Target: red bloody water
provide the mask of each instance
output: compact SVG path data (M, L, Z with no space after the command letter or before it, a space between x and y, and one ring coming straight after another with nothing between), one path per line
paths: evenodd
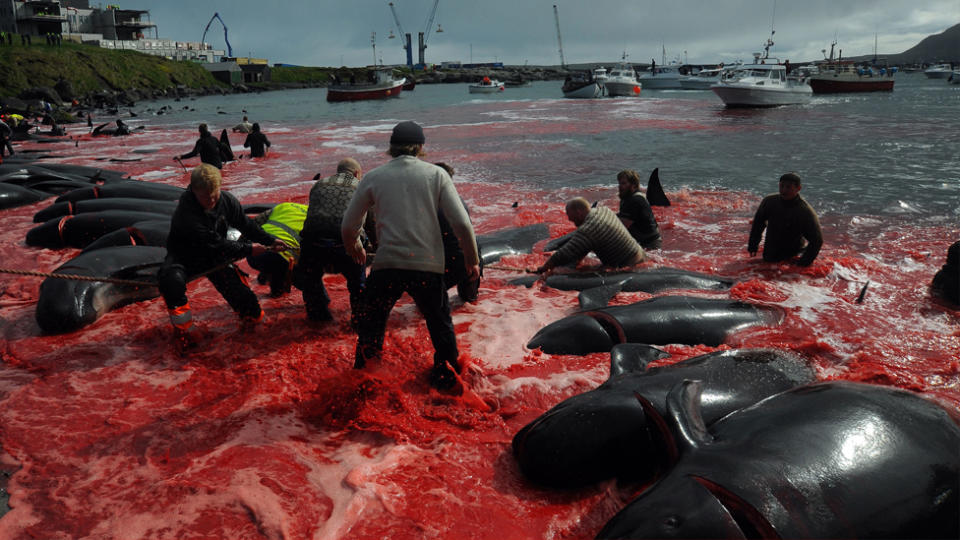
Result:
M173 346L166 310L159 298L125 307L72 334L42 337L33 315L40 279L0 274L2 316L0 437L4 467L15 472L9 482L11 511L0 519L1 538L576 538L593 537L638 489L610 482L580 490L558 492L536 488L521 477L509 451L514 432L560 400L598 386L608 375L608 355L547 355L523 346L539 328L576 310L576 293L508 285L515 271L487 268L478 305L465 304L452 294L453 315L466 370L464 396L437 392L426 383L433 351L422 319L406 297L393 311L388 327L383 361L363 371L351 370L355 337L349 330L346 284L339 276L327 276L336 323L318 327L307 326L299 292L271 300L262 286L254 285L268 317L254 332L243 334L233 313L205 280L188 288L195 319L209 334L200 351L181 357ZM728 293L695 293L781 306L787 312L783 325L740 332L719 348L778 347L807 357L823 379L844 379L896 386L922 392L955 413L960 411L959 313L930 301L925 289L944 258L943 240L956 232L945 228L893 228L872 220L824 220L826 247L810 269L761 263L744 253L749 222L759 197L733 192L670 190L673 206L655 209L667 246L648 263L736 277L738 284ZM505 156L457 146L458 128L446 127L443 145L429 159L452 161L479 234L545 221L555 236L571 230L562 212L562 200L577 193L615 207L615 188L538 192L518 183L492 183L476 172ZM246 202L305 201L313 173L331 174L334 162L347 154L327 133L276 130L269 132L275 147L264 160L241 159L224 167L225 186ZM64 162L126 170L139 178L183 186L187 175L170 157L191 146L194 133L146 131L125 138L95 140L56 150ZM3 268L51 271L78 252L26 247L23 241L33 214L49 202L5 211L0 250ZM507 257L496 266L516 269L542 263L541 244L537 254ZM668 345L672 363L715 348ZM357 135L352 143L383 148L384 131ZM650 297L642 293L619 294L612 303L624 304ZM362 159L367 169L387 161L378 151ZM109 163L103 157L143 158L139 162ZM854 302L866 280L871 282L863 303Z

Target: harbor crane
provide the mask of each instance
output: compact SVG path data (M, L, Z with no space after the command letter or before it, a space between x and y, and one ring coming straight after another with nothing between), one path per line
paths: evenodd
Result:
M204 43L205 38L206 34L214 20L218 20L223 27L224 33L224 38L227 49L227 56L233 58L232 48L227 38L228 29L223 20L216 11L206 26L201 39L201 43Z
M422 66L425 65L425 51L429 37L437 11L439 0L435 0L428 17L425 29L418 34L418 65ZM397 30L401 39L401 44L406 53L406 61L407 65L413 67L412 41L411 34L404 31L393 2L389 2L388 5L392 13ZM388 39L396 37L391 29ZM442 28L438 26L437 33L443 32Z
M561 63L561 68L565 68L565 62L563 54L562 46L562 42L560 28L558 10L557 5L553 4L553 9L555 17L556 28L558 41L559 52Z
M398 16L393 2L389 2L388 4L393 16L401 40L401 44L406 53L406 63L408 66L412 66L412 60L411 37L409 33L404 32ZM388 38L394 37L392 33Z

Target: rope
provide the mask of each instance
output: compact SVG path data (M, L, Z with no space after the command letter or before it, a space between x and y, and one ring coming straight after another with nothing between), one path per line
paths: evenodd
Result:
M528 273L536 273L524 268L503 266L497 265L484 265L483 268L488 269L501 270L513 272Z
M116 278L104 277L88 276L73 274L50 273L33 271L0 268L0 273L21 275L83 281L100 282L128 285L150 287L155 287L157 284L153 282L130 280Z
M75 274L53 273L3 268L0 268L0 273L20 275L82 281L112 283L115 284L148 287L157 287L157 282L142 281L108 277L88 276ZM199 278L226 268L233 264L232 261L204 271L193 278L194 279Z

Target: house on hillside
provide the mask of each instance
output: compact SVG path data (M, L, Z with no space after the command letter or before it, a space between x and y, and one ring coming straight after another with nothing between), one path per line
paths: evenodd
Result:
M113 49L131 50L175 60L187 60L201 62L214 62L225 56L225 51L213 49L210 44L197 42L182 42L160 38L156 25L149 20L149 11L122 9L116 5L91 7L89 0L0 0L0 31L41 37L52 34L65 40Z

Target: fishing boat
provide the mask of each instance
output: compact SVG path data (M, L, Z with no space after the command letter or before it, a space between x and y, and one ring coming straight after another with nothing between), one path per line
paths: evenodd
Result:
M769 47L774 44L769 38L764 55L756 53L754 63L744 65L728 74L718 83L711 86L711 90L722 100L727 107L769 107L807 103L813 93L810 85L801 79L787 77L786 66L768 55Z
M945 63L932 66L923 71L925 76L932 79L946 79L950 77L953 71L953 69L950 64Z
M606 90L607 95L612 97L627 96L639 96L642 88L642 84L637 76L635 71L631 64L626 61L626 53L624 52L621 62L608 73L603 84Z
M894 74L898 71L896 67L887 68L885 67L875 68L867 66L857 66L853 62L834 59L834 52L836 41L831 44L830 55L825 62L818 64L816 73L811 73L808 78L809 84L815 94L858 92L892 91L894 86Z
M691 90L709 90L711 86L720 82L724 73L730 72L739 67L740 66L729 66L710 69L703 69L693 75L681 78L679 82L682 89Z
M875 68L867 66L857 66L851 62L836 62L828 65L821 65L818 73L809 77L808 82L814 94L857 92L892 91L894 87L896 68Z
M679 72L679 65L675 65L671 64L666 66L656 66L649 70L639 73L639 79L643 88L654 89L676 89L681 87L680 80L685 76Z
M368 79L364 81L358 81L352 78L348 81L339 81L328 87L327 102L335 102L378 99L383 99L393 97L399 97L407 80L402 77L398 79L394 77L391 69L379 69L370 71Z
M593 73L588 71L575 73L568 77L565 81L561 89L565 98L596 98L602 95L603 88L599 82L594 78Z
M505 86L503 82L484 76L480 82L472 83L468 86L469 93L480 93L489 94L504 91Z

